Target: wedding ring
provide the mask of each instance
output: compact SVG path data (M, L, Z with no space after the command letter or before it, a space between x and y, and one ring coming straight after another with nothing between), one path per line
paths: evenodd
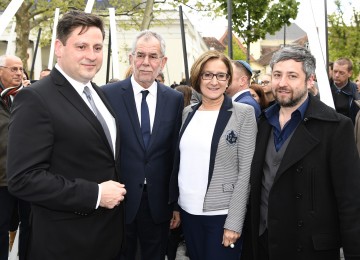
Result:
M232 242L230 245L231 248L234 248L235 246Z

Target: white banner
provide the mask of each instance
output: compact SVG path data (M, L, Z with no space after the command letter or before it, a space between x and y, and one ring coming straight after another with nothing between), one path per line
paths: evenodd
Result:
M315 0L302 0L300 4L298 15L296 20L296 24L300 26L307 34L309 42L309 48L316 59L316 74L318 85L320 92L320 98L324 103L333 108L334 108L334 103L329 84L329 81L327 73L326 60L326 51L325 18L325 10L323 1Z
M94 0L88 0L87 3L86 7L84 12L87 13L91 13L92 11L93 6L94 4Z
M12 0L3 13L0 18L1 19L0 28L0 36L1 36L16 13L20 7L24 0Z
M113 78L120 78L119 63L118 52L117 33L116 24L115 13L115 9L113 8L109 8L110 29L111 37L111 47L109 45L108 48L111 48L113 68Z
M56 29L58 22L59 18L59 14L60 10L61 9L57 8L55 10L54 27L53 25L52 38L50 47L49 60L48 65L48 69L50 69L51 70L53 66L54 52L55 43L56 37Z
M12 24L11 30L8 38L8 42L6 51L6 55L15 55L16 47L15 40L15 30L16 24L15 20Z

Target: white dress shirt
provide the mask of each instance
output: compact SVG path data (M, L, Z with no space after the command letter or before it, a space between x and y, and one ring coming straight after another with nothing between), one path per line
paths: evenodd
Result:
M133 76L132 75L131 79L134 95L136 107L140 125L141 127L141 109L142 95L141 91L146 90L150 91L146 98L146 100L148 105L150 120L150 129L152 133L152 130L155 116L157 97L157 83L155 80L153 83L148 89L143 88L143 87L136 82Z

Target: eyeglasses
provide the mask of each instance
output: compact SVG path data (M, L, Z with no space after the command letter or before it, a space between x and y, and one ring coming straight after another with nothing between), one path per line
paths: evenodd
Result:
M218 73L216 74L208 72L206 72L201 74L201 78L204 80L212 80L214 76L215 76L218 81L227 81L225 80L229 79L230 75L226 73Z
M132 54L134 55L136 60L139 61L144 61L147 56L149 60L151 62L156 62L163 58L165 56L160 56L157 54L146 54L141 52L137 52Z
M270 81L264 80L263 82L262 80L260 84L266 86L270 83Z
M19 67L14 67L0 66L0 67L10 69L11 72L15 73L19 71L22 73L24 71L23 68Z

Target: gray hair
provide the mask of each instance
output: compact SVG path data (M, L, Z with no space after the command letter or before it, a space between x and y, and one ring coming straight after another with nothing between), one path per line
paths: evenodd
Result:
M0 66L6 66L6 63L8 59L14 59L21 60L18 56L14 55L4 54L5 55L1 55L0 58Z
M135 52L137 43L140 38L145 37L146 40L152 37L156 38L160 43L161 49L161 55L164 56L165 56L165 51L166 49L165 42L162 36L157 33L153 31L147 30L143 30L145 31L141 31L136 37L134 41L132 46L132 50L131 53L134 54Z
M316 62L316 60L309 50L303 47L294 45L295 46L286 46L274 53L270 62L270 66L272 70L275 64L282 61L293 60L297 62L302 62L302 67L304 72L306 76L306 80L308 80L311 76L315 74Z

